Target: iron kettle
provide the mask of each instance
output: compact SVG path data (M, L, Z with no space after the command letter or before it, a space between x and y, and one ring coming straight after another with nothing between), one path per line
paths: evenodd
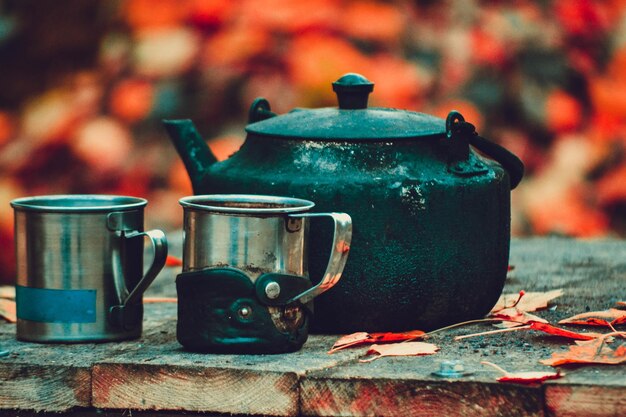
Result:
M446 120L422 113L386 108L368 108L367 101L375 85L359 74L347 74L332 84L339 100L337 108L297 109L282 115L273 114L266 99L257 99L251 106L246 140L240 149L227 160L218 163L190 120L165 120L164 124L189 173L195 194L262 194L304 198L315 202L317 211L337 210L349 213L353 220L353 236L350 256L341 281L334 288L316 299L311 330L318 333L346 333L358 331L399 331L413 329L429 330L462 321L483 317L496 302L502 290L507 273L510 241L510 192L522 179L524 166L517 157L502 147L479 136L459 112L451 111ZM327 243L331 238L330 228L317 228L310 238L309 269L311 276L321 276L328 260Z

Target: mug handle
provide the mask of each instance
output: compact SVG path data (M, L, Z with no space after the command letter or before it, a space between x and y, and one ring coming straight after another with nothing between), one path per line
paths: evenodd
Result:
M154 280L165 264L168 252L168 245L166 237L163 231L156 229L145 232L138 232L135 234L125 236L128 238L143 235L149 238L152 244L154 253L153 260L151 265L146 273L124 301L123 305L136 303Z
M145 236L149 238L152 244L154 256L151 264L148 270L126 298L122 302L122 304L110 307L110 313L111 319L124 327L132 326L135 323L128 323L125 317L124 310L129 306L137 303L141 298L144 292L154 280L165 264L168 252L168 246L167 239L163 231L155 229L144 232L135 232L125 233L123 238L127 239L134 238L141 236Z
M291 218L314 217L331 217L334 222L334 234L331 253L325 273L319 283L287 301L286 304L298 301L304 304L331 288L340 280L349 253L352 235L352 221L350 216L345 213L336 213L308 213L292 214L287 217Z

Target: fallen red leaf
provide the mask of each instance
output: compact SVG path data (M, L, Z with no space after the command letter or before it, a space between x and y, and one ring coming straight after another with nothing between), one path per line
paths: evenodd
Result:
M371 355L378 354L372 358L358 360L361 362L369 362L387 356L413 356L430 355L436 353L440 348L434 344L422 342L408 342L404 343L400 343L383 345L373 345L366 353L366 355Z
M344 336L337 340L329 351L328 353L331 354L335 352L350 347L378 343L382 344L387 343L401 342L409 340L413 340L422 337L426 334L420 330L415 330L402 333L393 333L389 332L383 333L376 333L358 332Z
M171 267L175 267L182 266L183 264L182 259L175 257L171 255L168 255L166 258L165 266Z
M505 321L498 327L514 327L534 322L548 323L546 320L539 317L518 309L517 307L510 307L512 308L503 309L497 312L491 313L488 317L500 319Z
M609 327L622 324L626 324L626 310L614 309L610 309L605 311L596 311L579 314L563 320L559 321L559 324L573 324L580 325L603 326Z
M620 301L616 302L616 305L619 306L626 307L626 301Z
M527 371L510 373L499 366L487 361L484 361L480 363L483 364L488 365L496 369L504 374L502 377L497 378L497 382L507 382L525 384L529 384L538 383L550 379L556 379L562 377L562 373L553 371L547 372Z
M371 333L370 336L374 339L376 343L390 343L408 340L411 340L423 337L426 334L420 330L413 330L405 332L401 333L393 333L389 332L381 333Z
M540 363L552 366L558 366L568 364L603 364L612 365L626 363L626 343L623 343L614 350L607 346L605 342L608 337L616 335L626 335L626 332L613 332L591 341L577 342L577 344L570 347L568 351L564 352L555 352L550 359L541 360Z
M531 320L527 324L519 322L505 321L498 325L501 329L459 336L455 336L454 340L460 340L478 336L483 336L505 332L529 329L540 331L549 334L576 340L592 340L605 335L598 333L578 333L556 327L544 321ZM525 313L526 316L536 317L529 314Z
M533 322L529 325L531 329L544 332L553 335L567 338L577 340L593 340L597 338L602 336L602 334L596 333L579 333L556 327L546 323Z
M545 380L552 379L556 379L562 376L557 372L519 372L517 373L513 373L497 378L497 381L502 382L507 382L527 384L541 382Z

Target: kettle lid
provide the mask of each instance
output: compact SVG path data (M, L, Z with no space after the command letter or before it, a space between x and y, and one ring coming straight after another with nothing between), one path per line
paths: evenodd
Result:
M446 129L445 120L427 114L390 108L367 107L368 97L375 85L360 74L348 73L333 83L333 90L337 93L339 107L335 108L305 109L295 109L285 114L268 118L269 104L264 100L258 100L254 103L262 103L264 108L259 108L259 117L255 117L255 107L251 109L251 122L245 129L249 133L265 136L325 140L375 140L379 141L445 135Z

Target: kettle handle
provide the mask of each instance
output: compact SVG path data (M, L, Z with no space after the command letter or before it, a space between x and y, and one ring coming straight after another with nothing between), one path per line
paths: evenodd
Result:
M254 123L260 121L276 116L276 113L272 112L270 104L268 100L261 97L257 97L253 102L249 110L248 117L248 124Z
M499 163L509 173L511 189L515 189L522 179L524 174L524 164L517 156L505 148L478 135L473 125L465 121L464 117L458 111L452 110L448 115L446 119L446 135L449 139L456 135L461 135L465 136L470 144L485 154Z

